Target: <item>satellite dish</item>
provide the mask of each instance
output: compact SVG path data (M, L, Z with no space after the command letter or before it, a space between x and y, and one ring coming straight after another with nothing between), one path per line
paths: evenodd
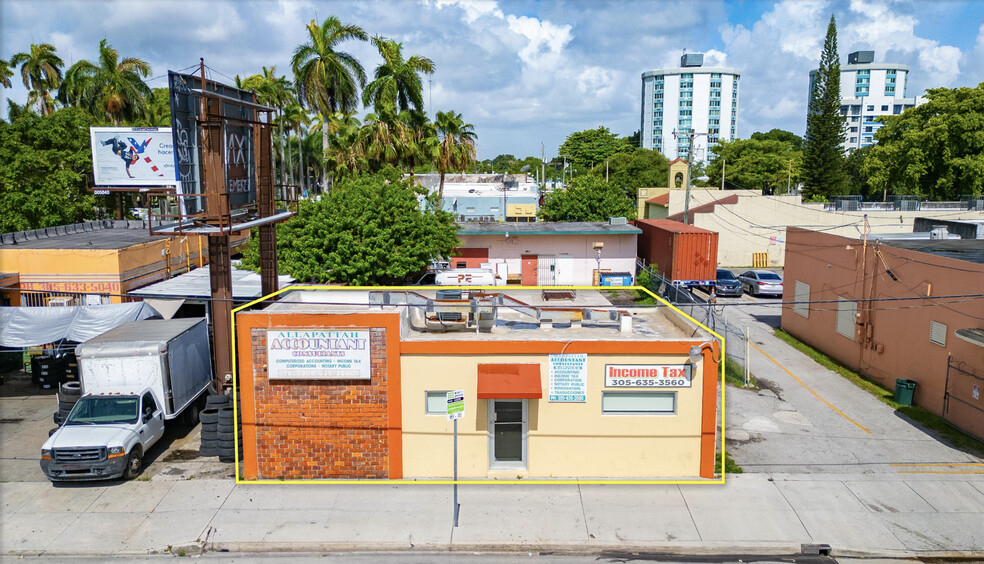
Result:
M528 172L530 169L530 165L525 165L519 170L522 172Z

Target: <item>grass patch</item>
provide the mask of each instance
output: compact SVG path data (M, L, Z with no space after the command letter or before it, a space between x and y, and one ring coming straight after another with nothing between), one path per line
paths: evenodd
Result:
M780 329L775 329L774 333L781 340L805 354L822 366L838 374L920 425L932 431L954 447L965 451L969 451L979 456L984 456L984 444L948 424L939 416L919 406L904 406L894 401L894 390L890 390L858 374L830 357L802 342Z
M744 366L736 361L732 360L725 360L725 378L726 382L730 383L737 387L751 389L759 389L758 383L752 374L749 374L749 385L745 387L744 372Z
M653 296L642 290L635 290L636 298L636 303L640 305L654 305L658 302ZM651 288L651 278L648 271L642 270L636 278L636 285L647 288Z
M725 471L729 474L739 474L743 473L743 469L725 452ZM716 453L718 454L715 458L715 468L714 473L720 475L721 473L721 460L720 453Z

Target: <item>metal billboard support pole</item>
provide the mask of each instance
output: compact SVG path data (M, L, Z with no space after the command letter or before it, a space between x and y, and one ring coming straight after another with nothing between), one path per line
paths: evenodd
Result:
M750 378L750 356L749 329L747 324L744 329L745 337L745 355L744 378L746 388L749 384Z

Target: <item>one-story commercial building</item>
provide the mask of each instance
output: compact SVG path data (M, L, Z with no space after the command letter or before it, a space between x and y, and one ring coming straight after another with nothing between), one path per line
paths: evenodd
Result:
M525 286L590 286L599 284L600 273L626 273L630 279L635 271L637 240L641 230L627 222L624 218L613 218L607 222L570 222L488 223L483 222L459 223L458 237L462 244L451 261L451 268L491 268L501 279Z
M598 478L626 479L713 478L720 346L711 333L669 307L626 308L613 306L599 291L580 291L571 299L554 300L539 290L518 289L495 293L439 290L403 291L334 289L293 291L263 310L237 313L238 383L246 479L443 478L452 477L452 422L447 419L448 392L462 391L464 415L458 422L458 475L459 479Z

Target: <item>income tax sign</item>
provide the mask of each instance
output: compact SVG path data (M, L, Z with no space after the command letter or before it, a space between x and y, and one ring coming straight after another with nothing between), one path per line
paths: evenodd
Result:
M688 364L680 365L606 365L605 382L606 387L645 387L674 388L691 387L692 377L692 365Z

